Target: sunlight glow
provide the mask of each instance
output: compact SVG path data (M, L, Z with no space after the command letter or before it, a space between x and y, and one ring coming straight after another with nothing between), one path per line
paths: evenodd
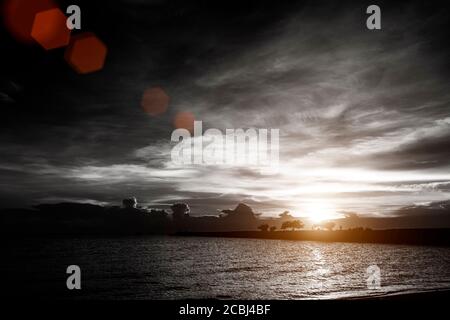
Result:
M314 223L320 223L330 219L335 219L341 217L337 214L335 206L331 203L326 201L316 201L318 202L313 202L306 204L304 208L304 212L305 212L307 217Z

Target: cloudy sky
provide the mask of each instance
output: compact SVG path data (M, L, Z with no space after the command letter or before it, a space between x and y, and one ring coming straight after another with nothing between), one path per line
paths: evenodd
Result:
M62 49L46 52L39 48L19 44L2 29L0 92L1 120L0 207L21 207L43 202L83 201L117 205L124 197L135 195L142 205L163 206L178 201L188 201L194 214L213 213L244 200L260 213L275 214L287 209L296 215L336 217L344 210L371 216L391 216L401 207L429 204L450 199L450 73L448 35L450 11L438 2L389 5L378 1L382 11L382 30L372 31L365 28L367 2L311 1L283 4L271 1L251 1L238 4L219 1L213 5L206 1L129 1L95 4L73 0L82 7L82 30L95 32L108 46L107 60L103 71L88 75L78 75L64 63ZM170 156L175 116L186 111L203 122L203 128L263 128L280 130L279 172L263 176L258 168L242 165L229 166L173 165ZM171 99L167 111L157 116L146 114L141 106L143 93L153 87L161 87Z

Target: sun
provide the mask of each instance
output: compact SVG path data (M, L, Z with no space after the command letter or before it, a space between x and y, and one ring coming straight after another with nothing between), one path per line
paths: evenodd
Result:
M309 219L316 224L323 222L327 220L339 218L338 217L335 206L332 203L323 201L316 201L318 202L309 203L304 206L304 211Z

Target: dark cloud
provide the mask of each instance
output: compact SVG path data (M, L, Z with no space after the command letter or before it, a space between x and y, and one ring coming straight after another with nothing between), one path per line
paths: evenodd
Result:
M379 156L386 160L381 166L384 169L399 169L403 170L414 169L447 167L449 166L450 152L450 135L444 135L446 136L421 139L420 138L416 141L390 153L380 154Z
M369 32L365 27L365 9L369 3L309 1L282 4L271 1L251 1L236 4L232 1L150 1L130 0L111 3L76 1L83 9L83 28L96 33L107 44L109 51L105 68L100 72L85 76L76 75L61 59L61 52L43 52L40 48L20 46L2 29L0 36L5 38L1 64L0 103L3 112L0 121L1 207L17 203L30 204L51 199L84 200L114 203L125 196L136 195L141 202L163 206L178 200L189 203L194 213L212 213L244 200L258 211L274 213L287 209L303 213L316 201L333 202L336 211L346 209L382 214L408 204L449 199L448 183L450 120L448 20L448 6L418 2L395 4L380 1L383 13L381 32ZM179 111L193 112L206 128L241 128L256 127L280 129L280 173L267 177L253 168L190 167L174 168L170 163L170 135L173 129L173 116ZM169 111L158 117L149 117L139 108L143 90L156 85L162 87L170 97Z
M446 228L450 227L450 200L433 202L427 204L407 206L394 211L394 216L388 217L365 217L352 212L344 212L346 218L336 220L337 223L345 228L366 227L377 229L400 228Z

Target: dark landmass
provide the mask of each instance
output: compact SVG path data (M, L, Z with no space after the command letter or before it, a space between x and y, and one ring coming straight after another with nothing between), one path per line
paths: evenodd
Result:
M29 209L9 209L0 211L0 235L4 237L30 237L113 236L169 235L271 239L340 242L382 243L450 246L450 228L393 228L381 230L373 230L361 224L364 220L354 215L350 215L345 219L351 222L354 227L342 228L347 225L342 220L326 221L319 225L314 225L313 229L306 231L304 223L286 211L282 213L277 217L265 218L254 212L252 208L242 203L238 204L235 209L226 209L221 211L220 215L189 216L189 205L182 203L175 203L170 208L170 213L165 210L139 207L135 198L124 199L122 207L75 203L41 204Z
M233 231L258 230L258 226L265 223L250 207L242 203L232 210L228 209L222 210L221 215L189 216L189 205L182 203L175 203L170 208L170 213L165 210L138 207L136 199L132 198L123 200L123 206L103 206L91 204L77 203L40 204L30 209L6 209L0 211L0 234L8 236L18 235L23 236L69 236L74 235L78 236L85 235L140 235L163 234L169 235L181 231ZM290 214L285 214L271 224L279 226L286 221L295 220Z
M268 239L306 241L341 242L375 243L394 244L425 245L446 246L450 246L450 229L402 229L380 230L372 230L356 229L354 230L347 230L325 231L318 230L304 231L270 231L266 232L258 231L213 232L180 232L176 235L183 236L212 237L241 238Z

